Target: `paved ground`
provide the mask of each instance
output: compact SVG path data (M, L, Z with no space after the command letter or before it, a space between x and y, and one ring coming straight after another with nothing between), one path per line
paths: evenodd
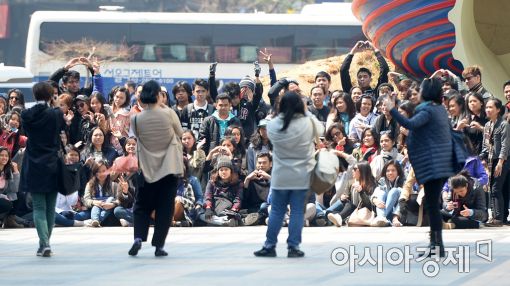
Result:
M445 284L508 285L510 276L510 227L496 228L486 228L478 230L445 230L445 244L449 246L464 245L469 246L469 263L460 265L469 267L469 273L459 273L457 265L440 262L439 274L432 278L427 277L422 270L425 262L435 264L430 260L418 262L413 258L409 264L409 273L405 272L405 263L395 266L390 265L386 259L382 259L382 273L378 273L377 267L367 263L363 266L359 266L364 255L364 247L371 247L371 258L377 259L377 245L381 245L383 258L393 246L403 250L409 244L411 256L418 254L416 247L426 245L428 229L411 227L401 228L305 228L302 248L306 253L306 257L301 259L287 259L285 244L280 244L277 258L254 258L252 251L259 249L264 238L266 227L254 227L226 228L172 228L165 247L171 255L165 258L154 258L154 248L145 243L137 258L128 257L127 252L132 242L132 228L56 228L52 240L54 256L48 259L34 256L38 243L35 229L0 229L0 285L182 285L346 285L372 285L377 284L410 285ZM349 262L342 266L332 263L331 254L333 250L343 253L339 248L348 249L350 245L356 246L355 252L359 255L354 273L349 273ZM492 263L476 255L475 242L490 239L492 243ZM280 235L281 242L286 240L287 231L285 227ZM343 257L340 253L336 258L341 265ZM480 251L487 253L486 244ZM391 256L398 260L398 253ZM431 273L436 268L428 267Z

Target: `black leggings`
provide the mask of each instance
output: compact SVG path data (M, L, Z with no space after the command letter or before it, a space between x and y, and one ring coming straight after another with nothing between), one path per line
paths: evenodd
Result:
M425 183L424 185L425 197L424 205L429 216L430 226L430 231L438 231L442 230L442 217L440 211L440 197L443 186L447 179L448 178L441 178L439 179L434 179Z

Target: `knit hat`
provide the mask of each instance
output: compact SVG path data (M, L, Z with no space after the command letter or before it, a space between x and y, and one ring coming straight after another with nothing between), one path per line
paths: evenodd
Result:
M244 76L246 77L242 78L239 84L240 88L246 87L250 89L253 93L255 90L255 81L251 78L248 76Z
M219 157L218 158L217 164L216 166L216 170L218 170L222 167L226 167L231 169L232 170L233 170L233 166L231 161L229 157L225 156L221 156Z

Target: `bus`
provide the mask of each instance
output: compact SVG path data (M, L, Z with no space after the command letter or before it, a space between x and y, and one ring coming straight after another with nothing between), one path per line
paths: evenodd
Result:
M61 67L73 56L83 56L87 54L78 55L71 50L58 56L54 52L67 45L72 46L82 43L90 43L105 46L112 54L124 52L119 56L112 56L101 65L101 74L104 79L105 93L113 86L122 84L129 80L139 83L153 79L158 81L169 89L176 82L182 80L190 82L197 78L208 78L210 62L218 62L216 75L221 85L225 82L238 80L246 75L253 75L253 62L262 60L259 51L267 49L272 55L272 60L277 71L283 71L310 60L320 59L347 53L358 40L365 40L360 23L352 14L349 3L335 15L289 14L241 13L237 14L211 13L163 13L107 12L37 11L32 15L28 34L25 63L37 81L45 80L57 69ZM80 75L86 73L85 68L79 68ZM267 73L267 68L263 66L263 75Z

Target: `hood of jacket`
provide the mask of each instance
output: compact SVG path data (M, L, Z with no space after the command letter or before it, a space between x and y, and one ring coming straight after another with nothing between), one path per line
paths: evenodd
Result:
M229 115L226 119L222 119L219 117L219 113L216 109L212 115L214 118L220 121L227 121L227 122L231 120L234 117L236 117L230 112L229 111Z
M23 126L33 129L43 128L47 125L48 121L49 113L43 112L50 108L47 104L37 104L32 107L23 111L21 115L22 121Z

